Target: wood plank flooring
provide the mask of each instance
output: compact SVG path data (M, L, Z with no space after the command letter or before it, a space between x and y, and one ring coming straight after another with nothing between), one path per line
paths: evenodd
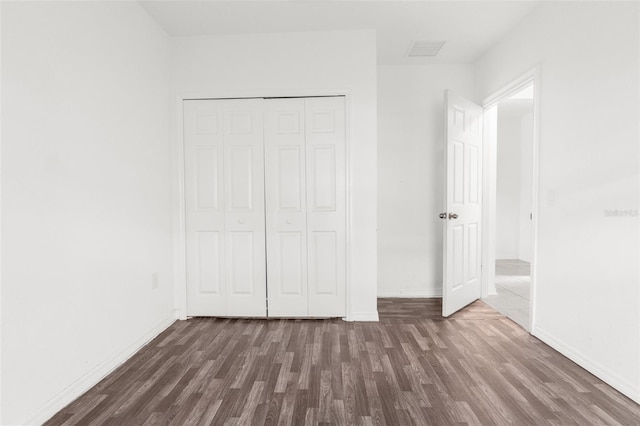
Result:
M440 299L379 299L379 323L350 323L339 320L258 320L200 318L177 322L101 382L48 421L46 425L290 425L466 425L640 425L640 407L481 302L476 302L448 319L440 318Z

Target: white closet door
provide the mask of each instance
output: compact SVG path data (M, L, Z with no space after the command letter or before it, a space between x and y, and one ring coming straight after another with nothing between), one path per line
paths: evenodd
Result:
M184 101L184 112L186 225L187 279L187 316L222 315L226 312L225 295L225 255L223 164L224 156L223 121L222 103L217 101Z
M305 162L304 99L267 99L265 103L265 166L267 253L268 313L269 317L308 316L307 278L307 236Z
M225 148L225 198L226 270L227 284L226 303L228 316L266 316L265 224L264 219L264 164L262 99L257 99L225 100L224 128Z
M327 97L323 98L305 98L305 105L307 229L308 289L309 316L315 317L344 316L346 312L345 294L346 280L346 224L345 115L344 97Z
M262 100L248 99L244 100L204 100L184 101L186 220L187 226L187 314L191 316L201 315L214 316L266 316L266 287L264 221L264 174Z

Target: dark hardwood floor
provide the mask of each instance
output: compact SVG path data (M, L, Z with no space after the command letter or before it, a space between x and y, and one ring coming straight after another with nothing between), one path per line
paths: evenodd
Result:
M256 320L199 318L177 322L101 382L48 421L47 425L237 424L244 425L309 424L468 425L640 425L640 407L481 302L476 302L448 319L440 318L440 299L379 299L379 323L350 323L339 320Z

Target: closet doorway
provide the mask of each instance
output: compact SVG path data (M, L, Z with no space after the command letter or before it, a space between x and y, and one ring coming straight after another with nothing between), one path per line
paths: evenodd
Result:
M346 221L345 100L343 96L299 98L209 99L183 101L185 157L185 222L187 286L187 316L270 317L343 317L346 313Z

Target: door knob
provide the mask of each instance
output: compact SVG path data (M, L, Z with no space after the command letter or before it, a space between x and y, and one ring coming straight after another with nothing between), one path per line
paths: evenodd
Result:
M447 213L440 213L439 216L440 219L446 219L447 217Z
M458 217L458 215L454 213L449 213L448 217L450 218L448 219L457 219Z

